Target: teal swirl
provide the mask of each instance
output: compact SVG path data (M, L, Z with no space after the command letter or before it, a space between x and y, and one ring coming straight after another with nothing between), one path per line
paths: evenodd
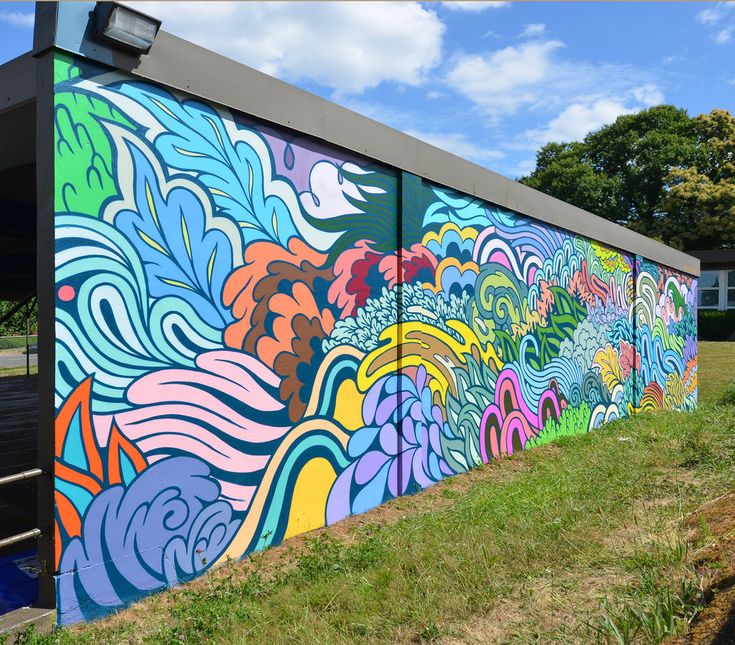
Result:
M487 326L487 321L492 322L494 330L511 333L514 324L519 324L525 321L527 306L527 286L515 276L511 270L499 264L484 265L477 278L474 297L471 305L473 325L481 338L487 334L483 328ZM479 323L478 318L484 322Z
M90 373L95 373L93 407L95 412L108 413L125 409L124 391L133 380L154 369L173 366L195 367L194 359L200 352L221 347L221 331L204 323L196 310L187 302L175 296L166 296L150 303L144 269L134 248L121 233L103 221L75 215L59 215L56 219L56 289L66 286L73 287L74 297L70 300L57 299L56 317L57 335L56 364L57 368L56 397L62 402L80 381Z

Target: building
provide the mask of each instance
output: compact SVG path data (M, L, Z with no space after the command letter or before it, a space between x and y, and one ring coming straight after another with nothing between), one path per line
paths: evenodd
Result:
M61 625L96 618L227 561L422 488L484 462L536 445L546 433L584 433L614 419L656 408L693 409L697 402L696 259L171 35L139 17L154 42L148 54L129 51L143 39L124 30L137 22L122 20L103 38L112 17L88 2L37 5L34 51L0 67L0 129L11 144L0 149L0 183L4 208L37 214L22 233L36 240L24 287L37 290L39 313L38 423L18 413L17 441L38 435L33 461L5 464L27 474L0 481L1 494L32 476L38 487L14 504L37 508L36 521L2 543L13 567L38 557L37 611L54 609Z
M710 250L690 251L691 255L701 260L701 273L698 288L699 335L705 340L719 341L724 340L732 340L735 333L735 249L714 249Z
M735 310L735 249L715 249L711 250L690 251L691 255L701 260L701 274L699 282L698 309L703 310Z

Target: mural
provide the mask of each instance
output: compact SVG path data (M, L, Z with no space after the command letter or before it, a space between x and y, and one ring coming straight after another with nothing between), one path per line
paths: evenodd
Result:
M219 563L370 508L496 458L570 434L584 433L614 419L649 408L692 409L697 397L696 283L692 278L486 203L188 97L58 55L56 62L56 522L58 613L62 624L101 616L147 594L184 581Z

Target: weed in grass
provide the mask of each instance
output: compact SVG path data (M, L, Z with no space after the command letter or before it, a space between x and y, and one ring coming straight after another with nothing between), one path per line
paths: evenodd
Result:
M442 636L442 632L435 622L431 622L427 625L418 633L417 638L420 643L428 643L435 642Z
M57 631L51 634L40 634L32 624L26 630L13 636L4 635L0 635L0 645L50 645L53 643L61 642L57 639L61 634Z
M702 592L691 580L682 579L678 589L672 590L662 582L644 596L640 596L636 591L623 600L612 603L607 600L601 604L601 615L595 624L591 624L591 629L599 641L619 645L629 645L639 638L648 643L657 644L674 635L684 633L691 621L702 608Z
M719 403L723 405L735 406L735 380L734 382L729 383L721 394L719 398Z
M688 544L681 539L672 546L664 544L653 545L627 560L629 570L637 571L637 578L617 594L614 602L606 598L601 602L599 615L596 620L586 623L598 642L627 645L638 640L654 644L661 643L668 637L686 632L690 623L703 606L702 580L695 570L688 566ZM676 586L669 582L677 575L679 580Z
M298 557L296 569L286 577L292 580L306 582L327 576L361 571L379 565L386 552L386 548L380 537L380 530L376 527L368 527L362 531L361 539L352 545L344 545L328 535L321 535L307 541L307 550Z
M711 438L707 432L699 425L694 428L683 438L681 452L683 460L682 465L686 468L690 469L699 466L711 465L716 463L716 453L713 448Z
M620 608L606 600L601 603L601 615L596 623L589 623L591 633L595 635L598 642L614 643L618 645L630 645L641 630L635 614L629 605L625 604Z
M210 576L204 585L181 589L171 610L171 624L161 627L155 637L155 642L168 644L216 642L227 634L236 625L246 624L250 618L249 602L267 594L272 584L265 581L259 571L254 571L242 579L235 578L233 571L225 576Z
M343 572L345 568L345 558L344 551L345 547L329 536L318 536L307 541L307 551L299 556L298 560L297 569L300 578L304 581L314 580L326 575L333 575Z
M698 515L698 523L699 533L697 542L697 546L701 547L711 542L713 535L709 524L703 514Z

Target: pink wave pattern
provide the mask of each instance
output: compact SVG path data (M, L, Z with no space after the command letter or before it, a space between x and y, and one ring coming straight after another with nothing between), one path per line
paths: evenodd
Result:
M537 410L532 410L524 399L518 376L511 368L505 368L498 377L493 403L488 406L483 415L480 428L480 447L482 460L486 463L491 459L514 453L524 448L529 439L536 437L549 419L558 420L566 403L560 394L556 382L551 380L548 388L541 395Z
M237 511L247 510L263 471L282 438L290 430L283 404L276 398L280 379L270 369L255 358L236 351L218 350L199 355L195 368L171 368L150 373L135 381L129 388L125 396L133 408L113 416L122 433L136 445L150 463L173 455L192 454L209 464L221 486L221 498L228 500ZM102 445L107 442L112 416L96 415L94 428Z

